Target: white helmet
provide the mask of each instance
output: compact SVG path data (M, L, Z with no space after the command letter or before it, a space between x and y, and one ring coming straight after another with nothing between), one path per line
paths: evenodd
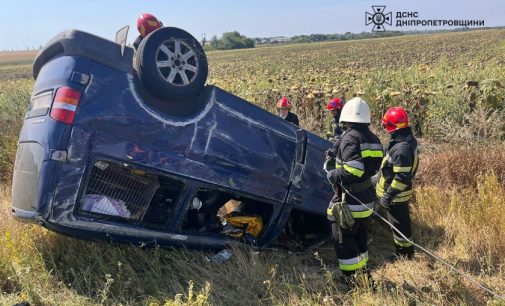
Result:
M361 97L355 97L345 103L342 109L339 121L340 123L344 122L359 123L365 123L369 124L371 122L370 117L370 112L369 107L366 102Z

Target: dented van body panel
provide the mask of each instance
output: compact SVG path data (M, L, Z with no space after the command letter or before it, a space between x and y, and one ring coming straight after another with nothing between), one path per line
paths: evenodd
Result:
M312 219L324 219L327 205L333 193L323 171L324 153L331 143L215 86L207 85L197 94L178 101L162 101L145 91L134 70L125 69L124 58L108 41L104 44L110 48L110 54L103 48L97 56L91 50L100 49L105 40L79 32L73 43L78 43L85 37L87 42L95 45L84 52L68 50L49 57L42 65L39 60L32 99L19 139L13 182L13 215L22 221L37 222L54 231L80 238L110 240L145 245L183 245L193 247L216 248L245 241L222 234L223 218L210 225L220 207L231 200L243 203L243 213L260 216L264 222L261 235L246 241L258 247L267 247L284 232L293 210L299 215L310 214ZM64 86L80 93L73 124L66 124L51 118L56 91ZM196 196L204 206L195 210L191 205ZM51 101L53 105L48 107L46 102L36 102L45 99ZM103 58L118 62L109 65ZM134 51L126 50L126 57ZM72 45L71 39L64 44ZM204 211L212 206L214 210Z

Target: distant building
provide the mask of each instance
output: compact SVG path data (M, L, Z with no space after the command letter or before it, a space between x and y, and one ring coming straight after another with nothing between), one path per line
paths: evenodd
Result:
M256 37L255 42L257 45L265 44L269 44L286 43L291 41L291 38L289 37L282 36L279 36L275 37L261 38L257 38Z

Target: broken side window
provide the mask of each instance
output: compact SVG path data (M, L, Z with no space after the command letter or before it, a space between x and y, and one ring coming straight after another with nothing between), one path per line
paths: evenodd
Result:
M90 216L104 220L111 220L119 222L136 224L146 227L163 229L167 228L173 217L177 200L184 186L183 182L167 177L158 175L134 168L125 164L119 164L107 161L96 161L91 170L78 213L82 215Z

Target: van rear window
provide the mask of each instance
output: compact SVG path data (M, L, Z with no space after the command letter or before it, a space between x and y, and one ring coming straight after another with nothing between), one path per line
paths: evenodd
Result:
M53 95L53 91L48 91L37 95L32 98L27 114L26 118L30 118L35 117L48 115L47 114L51 106Z

